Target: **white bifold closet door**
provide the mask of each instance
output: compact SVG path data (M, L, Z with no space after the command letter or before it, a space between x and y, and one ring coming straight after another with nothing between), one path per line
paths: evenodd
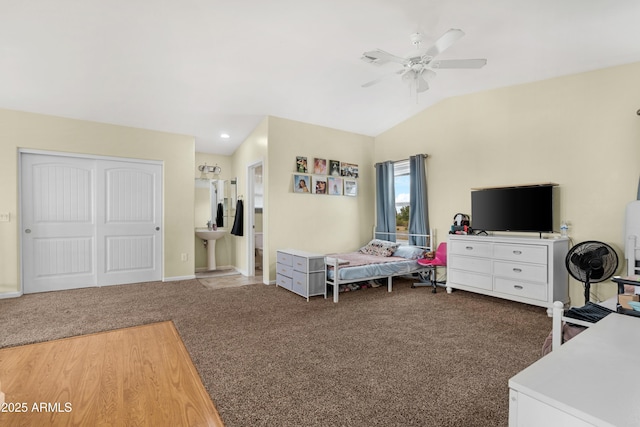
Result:
M24 153L21 157L22 245L23 292L27 293L160 280L162 276L162 187L162 166L156 163Z

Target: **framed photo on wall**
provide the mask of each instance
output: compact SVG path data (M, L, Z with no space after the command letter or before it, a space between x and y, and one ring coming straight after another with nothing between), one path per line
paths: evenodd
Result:
M293 182L294 186L293 191L296 193L310 193L310 176L306 175L294 174L294 178Z
M343 182L342 178L330 176L327 180L328 188L328 194L333 195L342 195L343 193Z
M307 163L307 157L301 156L297 156L296 159L296 172L301 173L306 173L308 172Z
M347 196L357 196L358 188L358 184L357 180L348 178L344 178L344 194Z
M329 175L334 176L340 176L340 161L334 160L329 160L329 169L328 171Z
M349 163L345 162L341 162L341 176L356 178L358 177L358 165L356 164Z
M315 194L327 194L327 177L325 176L312 176L312 193Z
M315 158L314 161L314 168L313 173L315 174L322 175L326 175L327 173L327 159Z

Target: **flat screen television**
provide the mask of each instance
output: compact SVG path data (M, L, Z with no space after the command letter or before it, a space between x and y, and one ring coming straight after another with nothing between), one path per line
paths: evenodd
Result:
M493 188L474 190L471 194L471 227L476 231L500 231L523 232L554 232L554 199L553 192L554 184L545 185Z

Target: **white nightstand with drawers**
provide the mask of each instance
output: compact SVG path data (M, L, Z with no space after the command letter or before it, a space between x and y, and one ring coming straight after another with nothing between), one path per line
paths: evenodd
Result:
M521 237L497 236L450 235L448 244L447 273L447 290L460 289L544 307L551 313L554 301L568 302L568 276L565 265L565 258L569 248L568 238L546 239Z
M277 251L276 278L276 285L287 289L308 299L312 296L325 294L325 282L324 255L291 249L286 249Z

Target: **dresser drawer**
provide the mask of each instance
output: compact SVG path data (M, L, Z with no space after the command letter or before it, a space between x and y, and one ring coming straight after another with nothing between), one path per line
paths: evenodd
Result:
M303 296L307 297L307 285L308 275L302 272L294 271L292 281L292 291L293 291Z
M540 300L543 301L547 300L547 284L525 282L496 277L494 280L494 290L501 293L518 296L523 298Z
M462 241L455 240L449 242L449 254L455 254L464 255L480 257L492 257L492 244L485 242L468 241L460 240Z
M307 258L306 258L299 256L295 256L295 254L292 258L292 264L293 268L295 271L306 272L308 271L307 266Z
M309 285L309 296L318 295L324 295L326 287L325 272L321 270L321 272L310 273L308 277Z
M497 276L519 280L536 282L546 284L547 282L547 265L517 263L511 262L494 261L493 271L495 276Z
M324 261L324 257L319 257L317 258L309 258L309 270L310 272L314 272L323 271L325 266Z
M492 260L485 258L478 258L455 255L451 255L447 261L448 265L453 269L462 270L479 273L490 274L492 273Z
M276 274L276 285L287 289L290 290L292 289L292 278L287 276L284 276L280 274Z
M276 266L276 273L279 274L289 277L292 277L293 273L293 267L288 265L280 264L282 263L277 263Z
M492 280L492 276L488 275L473 273L465 271L448 269L447 273L448 277L447 280L455 286L456 283L463 284L463 285L488 290L492 290L493 286Z
M284 265L291 266L293 265L293 255L286 253L278 251L277 252L277 257L276 262Z
M547 246L528 245L496 244L494 246L494 258L508 260L534 263L545 264L547 263Z

